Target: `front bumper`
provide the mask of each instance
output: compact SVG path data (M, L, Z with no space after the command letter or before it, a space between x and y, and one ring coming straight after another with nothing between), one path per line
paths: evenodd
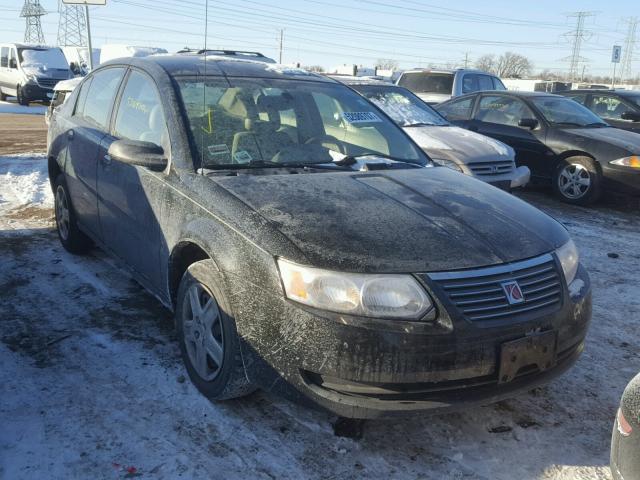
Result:
M609 191L616 193L635 196L640 195L640 169L636 169L632 168L608 164L603 167L603 173L605 188Z
M30 101L50 101L53 96L53 88L46 88L34 83L27 83L22 86L22 95Z
M431 291L438 313L436 321L408 322L359 318L317 311L252 289L232 287L242 305L261 305L262 316L236 314L244 362L250 379L264 389L305 404L316 406L340 416L355 418L376 418L423 412L436 412L463 408L470 405L488 403L517 394L549 381L569 368L582 352L591 313L591 293L589 277L581 266L575 281L583 282L570 293L567 287L562 288L563 301L558 309L540 316L528 316L515 321L509 318L482 326L457 315ZM501 345L539 331L556 333L556 363L544 371L524 367L512 381L500 383L498 378Z

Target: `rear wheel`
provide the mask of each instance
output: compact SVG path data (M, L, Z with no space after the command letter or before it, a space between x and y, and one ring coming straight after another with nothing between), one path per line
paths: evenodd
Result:
M22 87L19 84L16 89L16 97L19 104L24 106L28 106L29 104L29 99L24 96Z
M231 315L228 303L221 287L223 281L211 260L202 260L191 265L184 274L180 284L177 298L176 323L182 357L191 380L201 393L213 400L223 400L241 397L254 391L256 387L248 380L242 360L239 340L234 319Z
M90 239L78 228L75 215L71 205L71 201L63 174L59 174L54 185L54 194L55 218L57 231L60 241L65 249L71 253L78 254L84 253L91 247L92 243Z
M597 201L601 197L602 183L602 176L594 160L587 157L572 157L566 159L559 164L554 175L554 189L557 195L565 202L580 205L589 205Z

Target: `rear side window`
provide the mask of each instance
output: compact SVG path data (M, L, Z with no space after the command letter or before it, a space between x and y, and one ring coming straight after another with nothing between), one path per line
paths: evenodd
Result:
M507 89L503 83L500 79L496 77L492 77L493 82L494 86L494 90L506 91Z
M572 95L567 97L573 100L582 105L585 106L586 104L587 95L585 94L581 94L577 95Z
M119 105L114 128L116 137L153 143L167 149L168 145L168 132L159 94L153 81L145 75L136 71L132 71L125 86Z
M434 107L450 121L463 120L470 120L474 97L464 99L451 101L445 105L437 105Z
M88 93L83 107L82 116L87 120L95 124L101 129L106 130L108 126L111 111L119 86L124 74L125 68L110 68L105 70L100 71L93 75L91 83L88 89Z
M476 117L476 119L485 122L512 126L517 127L520 120L525 119L536 118L532 111L520 99L503 96L485 96L481 98Z
M9 48L7 47L2 47L0 50L0 67L8 67Z
M454 75L449 73L414 72L403 73L397 84L417 93L430 93L445 94L452 95Z

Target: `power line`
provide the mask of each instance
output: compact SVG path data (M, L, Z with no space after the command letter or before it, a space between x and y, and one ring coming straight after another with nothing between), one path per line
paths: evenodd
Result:
M640 22L638 17L633 17L626 19L627 27L628 25L627 32L624 42L621 75L620 80L629 79L632 75L632 63L634 59L634 52L637 41L637 29Z
M570 18L576 17L576 26L575 30L566 33L565 37L569 38L572 45L572 51L571 55L562 60L570 62L569 75L572 81L575 81L577 77L580 63L588 61L580 55L582 46L584 42L591 38L592 32L585 29L585 22L586 18L596 15L594 12L579 11L569 15Z

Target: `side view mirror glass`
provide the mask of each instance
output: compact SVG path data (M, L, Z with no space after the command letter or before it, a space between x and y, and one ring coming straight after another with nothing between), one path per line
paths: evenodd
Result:
M640 112L630 111L626 111L621 114L621 118L625 120L628 120L634 122L640 122Z
M518 125L518 126L531 129L532 130L536 128L539 124L538 120L533 118L524 118L519 120Z
M154 171L162 171L166 168L168 161L162 147L150 142L127 140L117 140L112 143L107 151L112 160L127 164L146 167Z

